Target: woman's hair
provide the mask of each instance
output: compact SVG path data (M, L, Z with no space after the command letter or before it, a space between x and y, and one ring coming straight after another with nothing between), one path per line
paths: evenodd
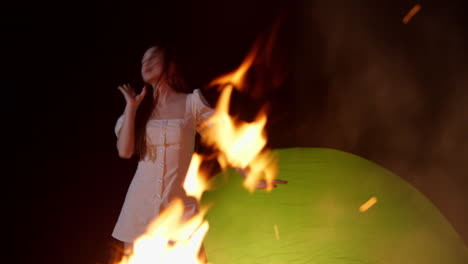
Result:
M146 83L145 84L148 94L146 95L138 108L135 121L135 148L140 160L144 159L146 155L146 125L155 107L158 98L153 98L153 93L148 91L152 91L150 84ZM169 52L167 50L160 47L153 46L154 49L153 54L157 53L161 53L163 59L162 72L156 86L162 81L166 81L169 86L178 93L189 93L186 85L181 73L180 68L175 61L175 57Z

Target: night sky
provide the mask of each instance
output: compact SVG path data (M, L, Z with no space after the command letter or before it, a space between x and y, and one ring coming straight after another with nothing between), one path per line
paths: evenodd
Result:
M112 240L110 236L136 166L136 159L125 160L118 157L115 145L114 125L126 102L117 88L118 84L129 83L141 89L140 63L143 52L154 43L167 47L176 57L191 88L201 88L211 103L216 102L216 90L207 85L212 79L237 67L258 38L263 44L275 32L272 52L258 64L250 77L253 84L263 84L259 99L238 94L231 110L248 120L254 115L260 102L268 102L270 111L267 127L270 148L301 147L322 147L338 149L364 157L392 171L410 183L434 203L468 245L468 214L466 209L468 180L468 24L464 18L462 1L338 1L206 1L189 4L176 1L129 8L66 8L61 11L28 9L3 10L2 16L13 52L5 51L11 65L15 98L13 125L9 130L14 136L8 143L15 151L15 219L16 252L23 263L35 259L40 263L103 263ZM402 24L402 18L418 2L423 7L408 24Z

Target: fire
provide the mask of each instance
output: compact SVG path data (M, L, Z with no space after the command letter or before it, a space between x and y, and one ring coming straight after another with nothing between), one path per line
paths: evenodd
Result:
M210 86L219 85L220 88L223 89L224 84L230 84L234 86L237 90L242 90L244 82L245 75L249 69L252 65L256 57L258 49L258 45L255 45L249 53L241 64L236 70L232 72L219 77L213 80L210 84Z
M181 200L175 199L170 206L153 221L145 234L141 236L135 241L133 254L129 257L124 257L118 264L144 264L167 263L176 263L199 264L204 263L198 253L199 253L204 238L209 228L208 222L204 218L205 212L200 212L185 222L183 219L184 206Z
M215 146L219 151L218 160L223 169L229 166L243 169L247 169L247 176L244 182L244 186L250 191L255 190L257 181L265 177L268 183L267 190L273 189L273 183L276 173L276 169L273 156L268 152L263 150L267 142L264 130L267 118L265 112L261 111L256 120L250 123L240 121L236 121L230 117L228 113L229 107L229 101L233 88L229 83L222 92L214 113L210 118L205 125L202 139L209 145Z
M208 187L208 186L202 174L199 170L199 168L202 162L202 156L195 153L192 158L187 174L185 181L183 186L188 196L192 196L196 198L199 202L203 193Z
M256 44L253 48L238 69L214 80L210 85L218 85L223 89L215 109L215 112L203 126L203 135L202 140L207 144L215 147L219 150L218 161L223 169L230 166L237 168L244 169L247 173L246 177L244 181L244 185L250 192L254 191L259 180L266 180L268 192L273 188L273 182L276 176L277 171L275 158L269 151L265 150L267 140L264 130L267 119L265 108L260 111L254 121L250 123L232 118L229 114L229 110L230 100L233 89L242 90L245 74L252 65L257 55L258 47Z
M243 123L236 125L234 120L228 115L229 105L229 100L233 87L229 84L223 91L218 102L215 112L210 118L207 124L212 124L206 127L203 133L205 142L211 145L216 145L223 155L224 153L226 160L222 160L222 164L226 162L235 167L245 168L261 151L266 144L266 139L262 132L264 126L266 122L266 116L262 115L254 122L250 124Z
M207 209L201 210L189 219L185 221L184 212L184 205L181 199L175 199L158 217L153 220L146 232L135 241L132 256L123 258L118 264L152 264L159 263L168 264L173 263L196 264L206 263L203 256L199 254L202 247L203 240L209 229L209 223L204 219ZM183 186L189 196L194 196L199 202L203 192L207 189L208 185L199 171L200 165L202 161L202 157L195 153L192 158L188 172Z
M371 207L377 202L377 198L375 197L370 198L367 202L366 202L362 205L361 205L359 209L361 211L359 212L364 212L368 210Z

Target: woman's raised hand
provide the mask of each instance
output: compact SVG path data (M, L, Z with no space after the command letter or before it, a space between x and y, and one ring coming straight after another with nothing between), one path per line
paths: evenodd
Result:
M146 94L146 86L144 86L140 94L136 94L135 90L128 84L125 84L117 87L121 91L125 98L127 105L136 108L139 106Z

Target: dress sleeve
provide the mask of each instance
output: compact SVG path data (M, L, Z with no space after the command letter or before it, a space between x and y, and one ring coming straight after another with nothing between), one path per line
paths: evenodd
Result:
M114 129L115 134L118 138L124 119L124 115L122 114L118 119L116 122Z
M191 97L192 114L194 119L196 123L197 128L205 121L214 113L214 109L210 107L206 100L201 93L199 89L195 89Z

